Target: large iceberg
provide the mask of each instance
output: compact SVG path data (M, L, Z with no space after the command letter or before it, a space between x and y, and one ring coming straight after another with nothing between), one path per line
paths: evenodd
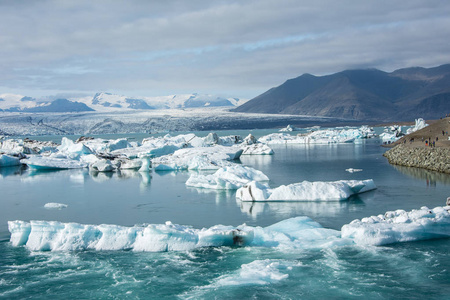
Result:
M450 237L450 206L438 207L431 209L424 207L418 210L413 210L409 212L402 210L390 211L382 215L368 217L361 220L355 220L350 223L343 226L341 232L343 238L352 238L357 244L368 245L382 245L396 243L447 237Z
M297 248L319 247L324 245L343 244L339 231L324 228L318 223L307 217L298 217L283 221L265 228L243 225L236 227L231 226L217 225L209 228L195 229L189 226L176 225L169 222L162 224L157 224L129 227L114 225L86 225L75 223L64 223L53 221L9 221L8 226L11 236L10 241L13 246L24 246L33 251L66 251L89 250L126 250L155 252L174 251L185 251L203 247L236 246L259 246L264 247ZM349 240L343 242L348 244L353 243Z
M221 146L218 145L213 147L187 148L177 150L172 154L159 157L152 159L152 165L154 170L159 171L184 170L213 170L232 165L231 161L239 158L243 151L244 150L238 148Z
M235 165L221 168L213 174L209 175L196 174L192 174L185 184L188 186L201 188L214 189L237 189L252 181L269 181L269 178L262 172L253 168L240 165Z
M236 194L237 199L243 201L340 201L348 199L352 195L375 189L377 189L372 179L366 180L343 180L331 182L313 182L305 181L288 185L283 185L277 188L271 189L266 185L254 181L239 189Z
M274 133L262 137L257 141L267 144L321 144L344 143L352 142L356 140L374 137L375 135L373 130L374 129L364 125L359 128L328 129L314 131L307 133L302 133L295 136L284 133Z

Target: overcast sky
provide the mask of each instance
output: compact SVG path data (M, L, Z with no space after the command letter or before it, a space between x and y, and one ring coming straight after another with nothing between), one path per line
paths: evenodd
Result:
M88 92L106 91L131 96L158 96L191 92L210 93L243 98L252 98L265 91L303 73L323 75L354 68L376 68L387 71L414 66L432 67L450 62L450 1L394 1L316 1L282 0L214 1L209 0L187 1L62 1L44 1L0 0L0 93L12 92L35 97L63 92Z

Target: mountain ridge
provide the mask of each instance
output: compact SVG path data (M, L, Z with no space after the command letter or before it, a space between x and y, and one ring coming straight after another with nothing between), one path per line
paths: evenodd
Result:
M389 73L376 69L361 69L347 70L324 76L316 76L306 73L295 78L289 79L279 86L270 89L233 110L237 112L286 114L316 116L321 116L354 120L387 121L397 121L410 120L419 117L438 118L450 111L450 64L429 68L416 67L399 69Z

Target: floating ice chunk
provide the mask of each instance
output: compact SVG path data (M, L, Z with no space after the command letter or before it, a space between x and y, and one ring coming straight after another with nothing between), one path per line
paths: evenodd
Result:
M270 189L266 185L262 185L255 182L252 182L239 189L236 194L237 199L244 201L339 201L348 199L351 195L375 189L376 187L372 179L359 181L357 180L344 180L332 182L310 182L306 181L299 183L291 184L286 186L284 185L274 189Z
M61 143L61 145L57 147L57 149L60 153L65 155L70 158L75 159L76 159L83 155L93 154L93 151L83 144L81 143L75 143L71 140L65 137L63 137Z
M234 166L225 167L221 168L214 173L210 175L192 174L185 184L188 186L201 188L214 189L237 189L252 181L268 181L269 179L265 174L258 170L248 167L240 165L232 165Z
M21 165L20 160L18 157L16 157L4 154L2 155L0 155L0 167L5 167Z
M428 126L423 118L417 118L419 119L415 119L415 123L414 127L407 129L406 135L407 134L409 134L415 132L424 128Z
M306 217L299 217L286 220L265 228L242 225L237 227L218 225L209 228L197 229L187 226L178 225L170 223L128 227L113 225L86 225L74 223L63 223L52 221L33 221L29 222L17 221L9 221L8 226L11 236L10 242L14 246L24 246L33 251L63 251L86 250L125 250L159 252L164 251L185 251L203 247L242 246L277 247L281 249L291 249L317 247L354 243L350 240L341 240L339 231L324 228L319 224Z
M109 140L97 138L89 138L85 139L83 139L78 143L86 146L90 149L98 153L108 153L113 151L132 147L131 143L128 142L127 139L123 138L118 139L114 140Z
M152 163L153 169L157 171L180 170L210 170L219 169L219 168L232 165L231 160L238 159L244 150L234 147L216 146L212 147L190 148L181 149L176 151L171 155L166 155L152 159Z
M87 163L66 158L43 157L41 156L33 156L29 158L21 160L21 163L27 164L30 168L37 169L67 169L84 168L88 166Z
M12 155L31 154L38 154L33 149L24 145L24 141L21 139L8 139L4 140L0 140L0 152Z
M257 143L257 139L251 134L250 134L245 138L244 139L242 144L247 145L251 145Z
M247 264L243 264L237 274L233 274L221 276L213 286L228 286L251 285L263 285L276 283L289 277L289 275L285 273L289 271L295 266L301 266L301 263L291 261L267 259L265 260L257 260Z
M439 238L450 237L450 206L438 207L431 209L424 207L418 210L414 210L407 212L403 210L391 211L386 212L384 215L368 217L361 220L355 220L348 224L344 225L341 230L343 238L352 238L357 244L370 245L382 245L396 243Z
M49 209L59 209L59 210L63 208L67 208L68 206L67 204L57 203L51 202L53 203L46 203L44 206L44 208Z
M360 169L349 168L344 171L346 171L350 173L360 172L364 170Z
M103 172L110 172L114 170L115 168L111 162L110 160L104 159L100 159L94 163L89 165L89 169L94 171Z
M248 145L243 148L243 152L242 155L271 155L274 153L272 149L268 146L264 144L260 143L256 143L254 144Z
M288 126L279 130L281 132L290 132L298 130L298 129L290 125L286 125Z

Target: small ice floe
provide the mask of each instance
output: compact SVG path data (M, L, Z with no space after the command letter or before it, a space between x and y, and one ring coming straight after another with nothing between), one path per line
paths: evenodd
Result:
M52 202L50 203L46 203L44 206L44 208L49 209L55 209L60 210L64 208L66 208L69 206L66 204L60 203L56 203Z
M266 185L254 181L237 190L236 196L238 200L245 201L340 201L348 199L352 195L376 189L376 187L372 179L366 180L343 180L331 182L313 182L305 181L288 185L283 185L277 188L271 189Z
M350 173L360 172L364 170L360 169L349 168L344 171L346 171Z
M234 166L225 167L221 168L214 173L210 175L192 174L185 184L188 186L201 188L214 189L237 189L252 181L269 181L269 178L262 172L253 168L240 165L232 165Z
M383 215L373 216L353 221L349 224L344 225L341 230L342 238L352 238L357 244L368 245L379 245L439 238L446 238L450 237L450 206L431 208L424 207L408 212L403 210L389 211Z
M274 154L274 151L268 146L264 144L260 143L256 143L254 144L248 145L243 148L243 152L242 155L270 155Z

